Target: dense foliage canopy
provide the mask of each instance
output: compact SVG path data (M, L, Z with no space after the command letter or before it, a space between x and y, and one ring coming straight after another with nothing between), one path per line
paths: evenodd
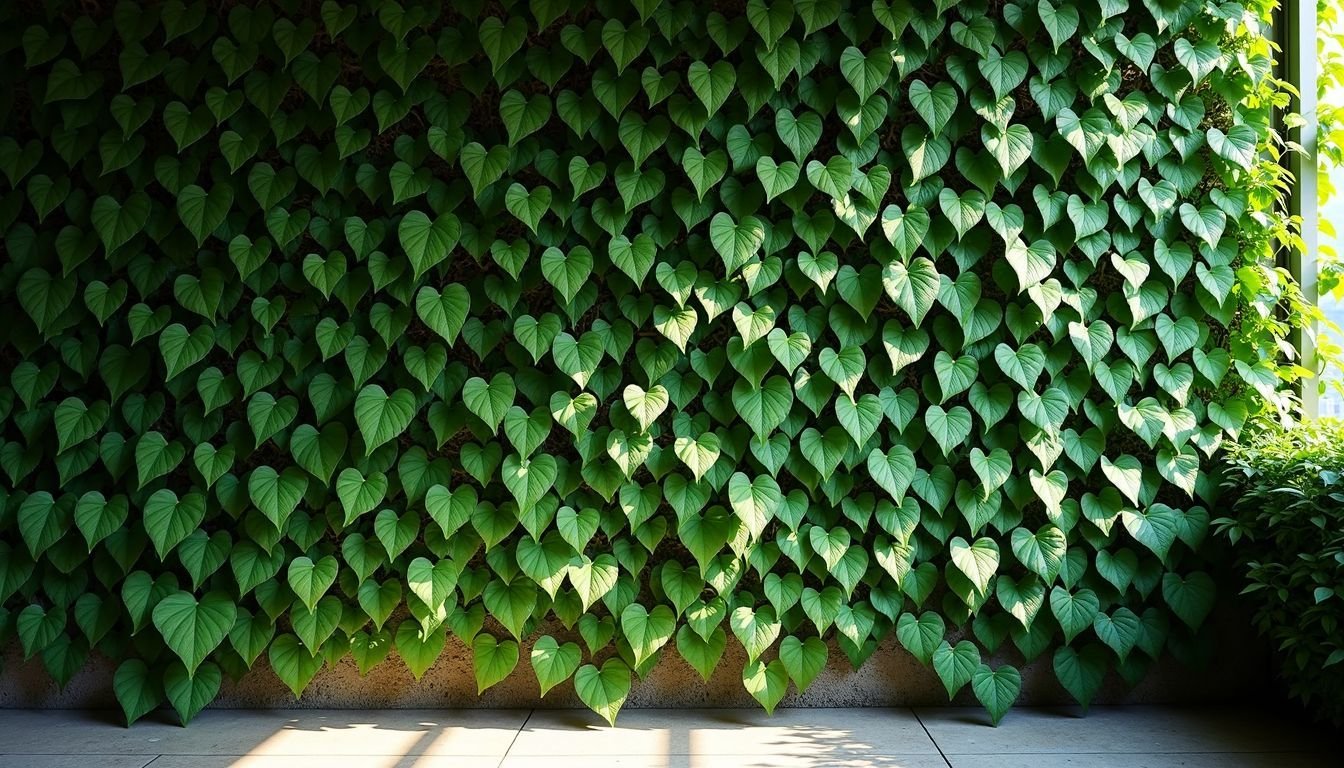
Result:
M613 719L636 677L672 649L707 676L732 640L746 649L743 685L768 709L813 680L837 649L856 666L893 640L935 670L951 696L968 685L997 721L1020 692L1019 662L1047 657L1065 689L1086 704L1112 669L1132 682L1169 646L1186 646L1211 608L1214 588L1196 552L1208 526L1209 458L1301 370L1280 355L1297 294L1270 257L1293 233L1276 205L1285 186L1270 111L1285 98L1272 76L1267 3L1131 0L483 2L19 2L0 7L5 322L0 325L0 626L63 683L97 650L118 660L115 689L130 721L167 699L185 721L261 658L299 695L322 666L351 655L362 670L396 654L418 678L452 641L471 648L481 690L530 663L545 690L570 680L583 702Z
M1243 592L1254 607L1256 625L1271 640L1280 660L1280 670L1291 692L1324 718L1344 725L1344 421L1319 421L1295 425L1291 430L1268 426L1230 452L1226 484L1236 499L1232 516L1215 519L1214 525L1236 545L1246 584Z

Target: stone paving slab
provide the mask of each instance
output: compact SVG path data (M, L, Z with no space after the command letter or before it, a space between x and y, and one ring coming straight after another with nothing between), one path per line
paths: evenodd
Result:
M145 768L498 768L503 757L429 755L398 756L394 755L368 755L340 757L329 756L305 757L266 755L228 756L220 755L162 755Z
M205 710L186 729L174 724L168 713L154 713L127 729L117 724L119 713L60 710L0 710L0 754L105 754L294 756L298 757L388 755L504 756L529 714L529 710Z
M575 757L507 756L500 768L606 768L947 768L948 762L938 755L866 755L862 756L828 755L710 755L697 754L656 756L644 755L611 755Z
M117 755L101 754L55 755L0 754L0 768L90 768L95 765L99 768L143 768L156 759L157 755Z
M1332 746L1323 731L1262 712L1244 709L1193 709L1145 706L1094 708L1085 714L1079 708L1014 708L997 728L988 727L988 716L981 710L966 708L917 708L915 712L933 740L948 754L1003 756L1052 754L1215 753L1259 753L1323 751ZM1344 768L1343 758L1336 768Z
M208 710L186 729L173 725L171 715L156 712L129 730L117 724L116 712L71 710L0 710L0 768L570 768L1060 768L1344 768L1344 736L1270 714L1246 709L1206 709L1132 706L1091 710L1015 708L997 729L989 726L983 710L967 708L782 709L769 717L758 709L628 709L613 729L586 710Z
M982 755L968 756L950 754L946 756L951 768L1340 768L1340 760L1321 753L1274 752L1270 753L1168 753L1114 754L1063 754L1018 755L1006 757Z
M549 756L570 754L679 756L684 755L764 756L805 754L820 757L831 755L939 755L938 749L910 709L810 709L778 709L772 717L759 709L713 709L691 710L639 709L621 712L617 728L607 728L602 720L586 710L535 711L508 752L510 756Z

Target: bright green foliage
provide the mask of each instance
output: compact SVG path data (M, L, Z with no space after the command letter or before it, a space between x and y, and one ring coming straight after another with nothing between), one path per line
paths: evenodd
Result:
M1135 681L1167 645L1188 649L1213 596L1197 553L1209 522L1210 458L1302 370L1281 359L1282 314L1303 309L1271 258L1292 229L1275 207L1283 184L1269 122L1278 100L1263 23L1269 3L750 1L712 10L684 0L481 2L74 3L0 3L0 225L3 235L0 413L0 630L64 684L94 650L119 662L113 686L130 722L165 701L186 721L262 657L297 697L323 668L350 653L362 672L387 659L418 679L445 653L470 652L481 691L531 667L542 693L567 686L608 721L669 646L707 678L735 641L747 649L742 684L768 710L840 657L858 667L890 637L937 673L951 694L969 688L998 721L1018 694L1021 678L1000 652L1051 658L1065 688L1085 702L1112 668Z
M1344 10L1332 0L1316 0L1317 14L1317 59L1319 66L1316 116L1319 120L1317 157L1319 210L1324 212L1326 204L1340 193L1333 181L1334 171L1344 164L1344 101L1339 97L1344 82ZM1319 215L1318 222L1321 232L1318 254L1319 280L1318 289L1322 295L1331 294L1338 298L1344 291L1344 261L1333 244L1340 232L1328 215ZM1328 351L1337 357L1340 351L1335 344Z
M1235 543L1246 582L1245 592L1255 609L1255 623L1280 655L1279 669L1293 694L1303 700L1322 719L1344 724L1344 642L1338 631L1344 616L1344 447L1344 422L1325 420L1294 425L1291 429L1269 424L1229 454L1225 483L1231 497L1236 499L1234 516L1214 519L1213 526ZM1182 581L1174 574L1165 576L1161 591L1179 617L1197 618L1208 611L1208 598L1193 574Z

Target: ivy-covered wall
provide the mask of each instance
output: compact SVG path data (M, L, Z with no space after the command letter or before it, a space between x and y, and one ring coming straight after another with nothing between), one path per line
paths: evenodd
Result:
M1213 602L1214 586L1198 555L1215 487L1202 468L1292 370L1274 344L1284 331L1272 307L1291 291L1265 258L1290 230L1274 206L1286 182L1277 169L1267 1L1065 0L500 2L12 2L0 9L4 324L0 324L0 630L66 682L96 650L118 661L114 690L131 722L167 700L185 721L263 657L297 696L325 663L404 663L419 677L452 642L470 647L481 690L530 664L545 691L563 684L608 719L660 654L677 653L707 676L732 641L746 648L743 686L767 709L813 680L835 648L859 666L890 634L955 692L969 685L997 722L1020 692L1015 659L1047 658L1070 694L1087 703L1110 669L1135 682L1168 645L1189 646ZM574 630L539 638L521 660L520 645L539 623Z

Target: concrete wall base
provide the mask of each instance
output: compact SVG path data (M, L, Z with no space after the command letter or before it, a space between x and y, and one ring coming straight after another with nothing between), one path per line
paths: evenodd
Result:
M505 681L477 696L470 650L451 636L443 654L418 682L395 655L362 678L349 656L319 673L298 701L271 671L263 655L254 669L238 681L225 681L215 708L427 708L524 707L569 708L582 706L569 682L540 699L525 644L517 670ZM1144 681L1130 690L1114 672L1109 675L1097 703L1231 703L1274 698L1268 650L1253 634L1243 613L1224 603L1209 620L1213 640L1206 663L1193 667L1167 657L1154 664ZM911 706L948 704L946 693L938 678L889 636L861 669L854 671L839 649L832 647L827 667L804 694L791 690L781 707ZM739 680L746 652L730 637L728 649L707 683L669 646L647 678L636 681L626 707L721 707L756 706ZM0 667L0 708L116 708L112 687L113 664L106 658L96 657L61 691L48 677L39 659L24 662L17 648L9 648ZM1017 663L1024 677L1019 705L1069 704L1072 698L1056 683L1049 653L1026 666L1010 642L989 663ZM953 703L976 704L968 685Z

